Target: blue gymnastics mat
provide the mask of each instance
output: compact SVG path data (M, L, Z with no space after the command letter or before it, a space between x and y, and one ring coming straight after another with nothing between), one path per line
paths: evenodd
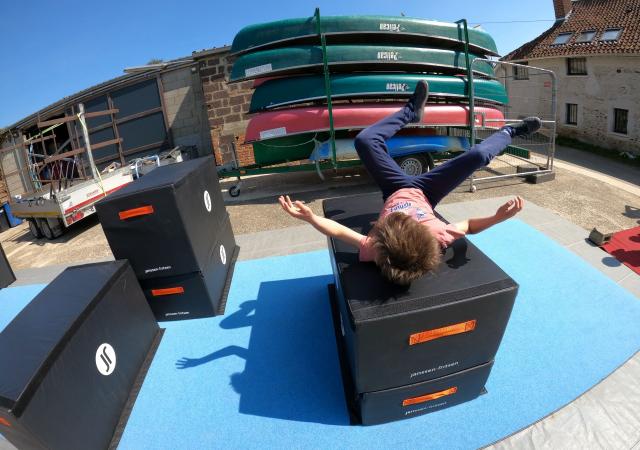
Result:
M326 285L333 280L327 251L239 262L236 266L225 317L165 323L166 331L141 390L119 445L121 449L261 448L477 448L499 440L531 424L567 404L604 378L640 349L640 301L578 257L519 220L510 220L470 239L520 284L520 291L488 384L488 393L471 402L412 419L372 427L350 426L344 400Z

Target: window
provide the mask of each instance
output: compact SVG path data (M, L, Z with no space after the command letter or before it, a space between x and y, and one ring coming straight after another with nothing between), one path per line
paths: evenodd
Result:
M529 78L529 72L527 67L517 66L513 66L514 74L514 79L517 80L528 80ZM527 61L522 63L522 65L528 65Z
M581 33L577 39L576 42L581 43L585 43L592 42L597 32L593 31L586 31Z
M628 126L628 110L615 108L614 111L614 115L613 130L615 133L626 134L628 133L627 124Z
M573 34L574 33L560 33L556 38L552 44L553 45L557 45L566 44L569 40Z
M603 41L617 41L621 33L622 29L608 29L603 32L601 39Z
M587 75L587 71L586 58L567 58L567 75Z
M577 125L577 121L578 105L576 104L567 103L566 106L566 124L571 125Z

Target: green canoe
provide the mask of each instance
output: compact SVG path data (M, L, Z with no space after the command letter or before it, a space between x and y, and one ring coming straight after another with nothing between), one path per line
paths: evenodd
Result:
M468 95L466 77L442 75L397 74L363 74L335 75L331 77L331 91L333 99L364 98L397 98L408 97L415 89L418 80L426 80L429 84L430 98L461 99ZM250 108L251 113L267 109L319 100L326 99L324 77L320 75L286 78L278 78L266 81L256 88L252 97ZM474 93L476 100L504 104L509 101L504 87L498 80L480 79L474 79Z
M332 71L340 71L423 72L458 74L467 72L464 53L455 51L408 46L402 47L371 45L327 45L327 60ZM234 82L278 75L307 74L311 71L320 71L324 67L321 46L296 46L286 48L265 50L241 55L233 65L230 81ZM491 64L481 61L473 65L474 72L492 77L494 73ZM477 56L471 54L470 57L472 61Z
M326 141L331 135L327 132L322 132L318 133L309 133L298 135L290 136L264 141L252 142L255 162L260 165L269 165L297 161L307 159L320 142Z
M464 34L462 25L404 17L386 16L328 16L321 18L321 31L325 34L328 44L365 43L400 43L463 50ZM281 20L273 22L251 25L244 28L235 36L231 49L231 53L244 53L261 49L304 44L319 44L316 25L314 17ZM486 31L470 28L468 31L471 50L480 55L498 55L496 45L493 39Z

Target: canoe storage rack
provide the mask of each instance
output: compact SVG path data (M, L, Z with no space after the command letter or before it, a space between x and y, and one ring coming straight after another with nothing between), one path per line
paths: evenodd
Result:
M465 126L435 126L437 135L467 138L469 145L479 142L505 123L514 123L528 116L537 115L542 119L543 128L531 138L516 138L511 146L489 166L470 177L468 186L470 192L475 192L478 184L513 177L522 177L532 182L540 182L553 178L553 158L555 146L556 118L556 77L550 70L474 56L470 51L469 29L466 19L457 20L459 41L457 50L464 53L465 95L458 99L458 103L463 102L467 106L468 120ZM236 177L238 182L229 188L229 194L233 197L240 195L243 176L302 171L317 171L320 178L324 181L323 171L357 166L361 164L358 158L340 159L337 151L336 140L335 111L332 92L332 74L327 53L327 36L323 31L320 10L316 8L312 20L315 25L316 38L312 44L320 46L322 53L322 75L324 83L324 95L321 99L328 111L328 131L323 133L324 139L309 143L317 146L321 144L330 146L327 158L304 163L305 157L296 164L289 164L286 160L246 166L239 166L235 145L232 146L234 160L233 167L223 166L217 171L220 178ZM507 101L493 106L502 112L503 119L489 119L479 110L476 100L476 83L479 79L492 81L499 80L505 88ZM435 153L418 150L414 155L422 164L422 171L431 170L436 162L454 157L456 152L443 151ZM415 169L411 166L412 160L410 150L402 160L408 163L407 167L401 166L405 171ZM487 64L493 69L494 77L486 74ZM243 80L234 80L229 83Z

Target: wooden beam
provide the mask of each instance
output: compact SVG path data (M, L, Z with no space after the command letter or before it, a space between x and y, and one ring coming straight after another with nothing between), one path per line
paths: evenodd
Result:
M42 163L38 163L38 165L45 164L63 159L67 157L76 155L85 152L85 147L80 148L46 158ZM111 140L102 142L95 144L91 146L92 150L96 150L111 145L120 143L123 139L113 139Z
M30 144L35 143L43 142L54 138L51 135L40 138L31 140L28 140L20 144L15 145L11 147L2 148L0 149L0 153L4 153L12 151L16 149L28 147Z
M38 127L41 128L64 123L77 120L77 116L66 116L64 117L36 123ZM90 118L119 113L119 109L111 109L109 110L101 111L85 113L85 118Z

